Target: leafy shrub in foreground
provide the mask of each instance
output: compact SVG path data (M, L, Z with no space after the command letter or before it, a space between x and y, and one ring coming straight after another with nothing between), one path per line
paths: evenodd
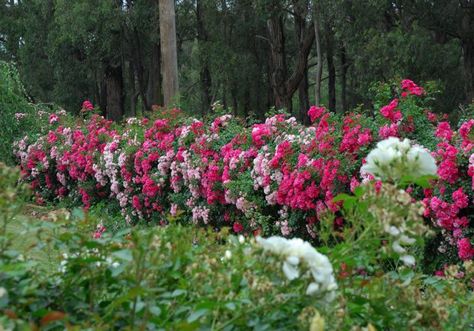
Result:
M474 274L472 263L461 270L449 270L445 279L425 276L403 266L387 272L380 260L387 256L382 248L384 225L376 215L371 217L363 204L382 206L385 195L376 195L369 185L352 197L355 203L346 205L354 224L346 231L354 231L352 238L331 248L323 247L329 258L322 266L329 271L327 261L332 264L338 289L328 301L317 295L307 295L318 272L314 274L307 273L305 257L295 264L294 254L301 253L303 257L312 255L310 245L297 241L284 249L277 248L285 239L267 239L263 244L265 251L251 239L189 227L174 226L149 228L144 230L130 229L115 234L105 233L97 239L91 236L97 221L75 210L69 219L59 219L54 222L42 222L37 235L43 239L25 251L15 252L4 238L16 236L5 232L5 223L0 224L0 239L8 244L0 253L0 324L8 329L27 329L40 327L44 330L60 330L66 328L74 330L137 330L324 330L362 330L367 329L454 330L466 328L473 322L474 297L457 273L463 272L472 278ZM0 186L10 193L0 194L0 214L7 215L1 222L19 222L13 216L22 210L20 202L14 211L10 207L17 199L15 172L2 169ZM385 211L401 215L411 210L410 199L401 199L407 210L397 207ZM37 250L49 252L48 265L33 252ZM268 252L266 247L273 247L274 253ZM393 189L388 185L386 195Z

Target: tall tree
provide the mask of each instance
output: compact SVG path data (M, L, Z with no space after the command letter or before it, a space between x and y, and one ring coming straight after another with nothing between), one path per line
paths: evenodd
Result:
M28 93L36 100L59 103L65 109L76 110L85 98L90 98L114 119L150 108L155 104L163 105L163 94L167 93L167 105L178 92L178 69L182 96L178 102L184 109L203 114L211 102L220 100L237 115L263 118L268 108L275 106L292 111L292 104L300 106L293 113L302 119L310 100L333 109L344 110L359 104L370 106L370 86L377 81L386 81L394 77L407 77L421 83L434 80L442 93L436 111L450 111L462 103L470 103L474 96L474 17L472 0L378 0L364 1L342 0L160 0L0 0L0 58L16 62ZM315 94L306 92L314 85L316 89ZM316 39L316 49L311 48Z
M308 29L313 29L311 24L307 28L306 19L308 14L309 4L307 0L293 0L294 16L295 22L296 40L297 38L299 52L303 52L305 38ZM304 71L303 76L300 83L298 87L299 107L299 111L297 115L298 119L303 122L307 122L308 119L307 112L309 108L308 81L308 68L307 61L303 61L305 66L303 70Z
M314 29L309 29L302 40L298 44L297 55L292 73L288 74L287 59L287 55L285 47L285 37L284 26L285 12L281 7L278 1L271 1L268 7L270 15L267 21L267 35L270 45L271 62L270 69L271 67L270 81L273 92L276 108L285 108L292 113L292 98L299 86L307 71L307 63L309 54L315 37L315 33Z
M454 38L459 40L462 52L463 62L463 68L465 83L465 92L466 102L470 103L474 102L474 2L471 0L461 0L457 1L449 0L440 0L434 1L422 0L401 2L411 13L415 15L424 27L448 38Z
M319 0L313 0L313 22L315 34L316 54L316 59L317 63L316 66L315 89L315 104L319 106L321 102L321 89L322 75L323 63L321 45L320 20L320 13Z
M205 8L203 0L196 0L196 11L197 33L197 37L199 45L199 61L201 65L200 72L200 80L202 93L201 100L201 113L205 115L210 106L211 102L211 92L212 82L210 70L209 65L209 56L206 54L207 44L209 37L207 29L205 24L204 17Z
M328 70L328 97L329 99L328 104L328 108L332 111L336 111L336 71L334 63L334 36L330 22L326 22L325 30L326 38L326 58Z
M163 81L162 85L164 98L164 102L165 106L169 106L175 99L179 92L178 77L177 51L176 34L175 11L175 5L174 0L159 0L160 28L160 35L162 59L162 75Z

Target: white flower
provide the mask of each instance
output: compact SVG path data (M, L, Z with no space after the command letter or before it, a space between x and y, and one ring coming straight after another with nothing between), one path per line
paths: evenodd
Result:
M408 161L411 165L413 173L411 175L415 177L418 177L426 175L436 175L437 171L437 168L435 160L431 154L424 148L420 146L413 146L409 151L407 155L408 157Z
M414 266L415 264L415 258L413 256L409 255L405 255L400 258L405 265L408 266Z
M395 137L391 137L378 143L376 148L370 152L366 158L366 162L361 168L361 175L370 174L379 179L390 179L395 180L400 179L404 176L408 175L416 178L426 175L434 175L438 172L435 160L427 150L421 146L417 145L411 146L410 140L407 139L401 140Z
M312 295L317 293L319 289L319 285L316 283L312 282L308 287L306 293L308 295Z
M416 240L413 238L411 238L405 235L402 235L400 238L400 242L404 243L405 244L411 245L411 244L415 243Z
M392 247L395 252L401 254L406 252L406 250L400 245L398 241L394 241L396 242L393 242Z
M0 298L1 298L7 294L7 292L5 288L4 287L0 287Z
M314 281L310 283L307 290L307 294L311 295L317 293L326 293L325 299L329 301L335 297L335 294L328 295L328 292L335 291L337 288L332 266L329 260L325 255L321 254L307 242L299 238L289 239L277 236L275 236L265 239L257 236L257 243L266 251L285 257L286 259L283 265L283 271L286 277L290 280L297 279L300 275L300 271L298 267L301 263L308 267L311 275Z
M388 233L393 236L396 236L400 234L400 230L396 227L394 226L390 226L388 230Z
M227 259L231 259L232 255L232 252L230 250L226 250L225 253L225 258Z
M289 261L285 261L283 264L283 268L282 268L285 275L290 281L295 279L299 277L299 271L298 267L289 263L287 262Z

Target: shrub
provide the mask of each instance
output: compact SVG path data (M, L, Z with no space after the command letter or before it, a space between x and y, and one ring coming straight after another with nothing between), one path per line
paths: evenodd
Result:
M2 129L0 132L0 161L11 165L14 164L15 159L11 149L13 142L27 135L35 140L39 134L44 133L43 130L47 127L50 110L46 106L34 105L28 98L20 80L18 72L14 65L0 61L0 125Z
M75 200L87 208L101 201L113 199L129 225L143 221L166 225L170 216L199 225L230 226L237 233L281 234L317 240L323 216L329 212L335 216L332 226L336 229L345 223L339 207L332 199L340 193L350 192L367 178L361 177L359 171L368 152L377 141L392 136L407 138L431 149L438 167L438 179L430 189L409 188L416 199L423 200L426 217L438 232L436 250L446 254L445 262L472 259L474 251L471 245L473 212L470 204L474 174L473 155L473 119L462 122L458 130L453 130L447 122L425 109L426 92L410 80L405 80L398 86L382 87L375 101L381 108L372 118L355 113L340 115L332 114L322 107L312 107L308 113L313 125L305 128L293 119L279 114L268 118L265 122L248 127L240 120L228 115L219 116L207 124L198 120L185 118L176 110L161 113L156 120L130 118L124 126L117 126L97 115L86 116L86 120L74 124L60 116L51 124L50 131L36 140L22 139L16 145L16 153L26 180L32 184L39 201ZM440 268L444 261L436 261Z
M93 236L98 220L75 209L69 217L59 217L55 222L43 221L37 230L38 242L21 251L13 250L13 240L3 241L6 237L14 238L15 234L0 232L0 240L8 243L0 253L0 324L7 329L46 329L134 330L138 329L193 330L211 329L216 330L321 330L325 326L327 330L366 329L457 330L467 328L473 321L474 297L468 286L459 276L460 271L472 278L474 274L472 264L447 270L444 278L424 276L409 268L402 266L386 270L382 259L391 258L384 250L385 235L383 219L363 205L381 207L388 195L393 201L385 211L393 214L392 221L406 221L406 230L416 230L416 218L406 219L419 204L393 194L393 184L382 187L379 195L369 183L359 189L356 195L346 197L345 209L353 220L347 230L355 235L330 247L322 247L329 259L319 254L308 244L300 240L279 238L259 239L231 236L227 233L176 225L143 229L130 228L114 234L107 232ZM0 185L8 193L0 194L0 215L8 215L2 222L18 222L22 218L13 219L20 209L11 214L13 202L18 201L15 173L3 168ZM315 289L314 281L323 284L323 293ZM47 257L40 258L36 251L48 252ZM420 239L424 235L416 231L411 234ZM337 281L338 290L332 286ZM355 199L351 205L349 197Z

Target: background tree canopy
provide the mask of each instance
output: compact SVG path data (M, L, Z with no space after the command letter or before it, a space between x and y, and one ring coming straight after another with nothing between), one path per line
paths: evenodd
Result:
M162 82L162 75L168 64L163 58L160 36L160 1L174 9L176 20L175 44L178 58L179 96L174 102L186 110L205 115L213 102L219 101L238 115L261 117L271 107L285 108L303 121L309 104L316 103L316 89L321 91L320 103L335 111L346 111L360 104L368 105L370 87L375 82L398 77L406 77L421 82L434 81L440 92L438 110L450 113L460 105L471 103L474 97L474 2L470 0L393 0L354 1L350 0L122 0L2 0L0 4L0 59L16 63L27 91L33 101L54 102L72 111L76 110L84 99L90 99L114 119L152 109L152 105L162 105L164 88L168 82ZM170 32L161 34L168 38Z

